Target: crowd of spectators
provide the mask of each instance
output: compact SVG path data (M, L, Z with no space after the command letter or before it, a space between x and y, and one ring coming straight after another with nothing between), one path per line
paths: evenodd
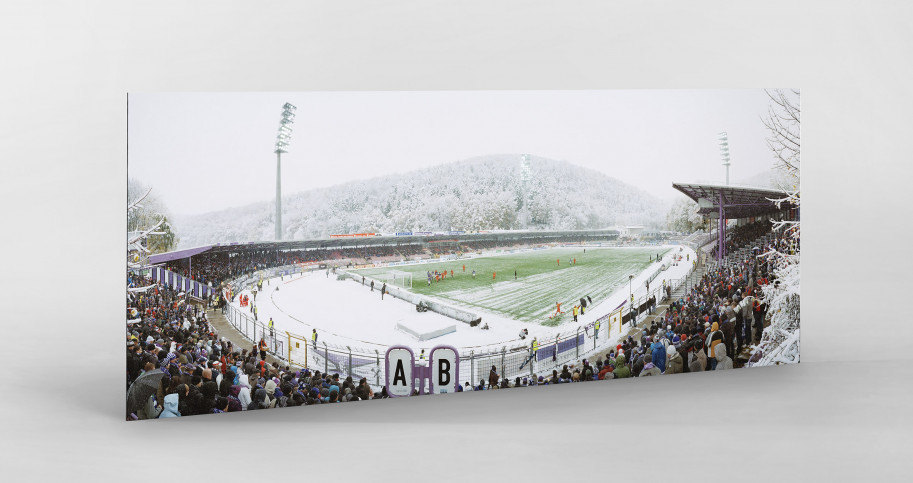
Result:
M519 246L519 244L512 244L508 242L492 241L479 241L473 242L463 243L459 245L461 251L468 252L476 252L501 248L507 248L511 246Z
M269 363L255 346L242 350L217 334L207 320L206 310L166 286L154 285L147 290L129 292L127 308L127 388L141 375L158 370L163 375L150 401L128 419L182 416L387 398L385 391L376 394L366 380L301 370ZM459 391L484 390L729 369L739 366L736 357L760 338L767 307L753 297L764 283L775 283L771 262L760 254L772 249L798 250L798 242L779 234L759 249L727 264L713 266L699 281L636 336L632 335L594 361L585 359L542 376L501 378L493 366L488 379L474 385L466 381ZM310 253L290 252L262 252L231 257L216 255L210 259L212 272L197 272L213 281L262 268L305 261ZM770 223L761 222L734 229L730 241L733 250L770 232ZM152 281L129 275L128 289L152 285ZM490 249L501 245L495 242L483 242L463 248ZM322 254L342 257L342 250ZM384 249L402 250L403 246Z
M132 294L128 304L127 345L127 385L149 371L159 371L164 374L149 404L128 418L170 417L388 398L384 389L376 394L366 380L301 370L268 362L255 344L251 349L240 349L218 335L208 323L205 308L189 303L168 287L156 286L147 292ZM714 265L694 286L642 329L638 336L630 335L614 348L591 360L585 359L540 376L508 378L501 377L493 365L487 379L475 383L465 382L457 391L487 390L731 369L739 366L737 356L761 336L766 306L753 298L761 285L774 282L769 259L752 252L743 259L721 266ZM756 227L746 227L737 240L752 242L766 232ZM777 235L763 249L784 246L785 238ZM130 278L127 285L138 286L149 281Z
M126 382L128 392L133 383L143 375L153 372L161 372L161 378L153 394L138 408L134 408L128 419L145 419L252 410L269 408L367 400L387 397L385 390L376 394L364 378L356 382L350 377L341 380L338 374L323 374L306 370L293 371L289 366L269 363L256 344L249 349L237 347L217 333L207 319L207 308L193 303L170 288L130 275L127 280L128 288L139 289L128 294L126 334Z
M790 248L791 240L781 234L777 234L757 251L748 254L742 259L718 266L707 272L694 287L677 300L673 300L664 314L656 316L637 336L630 335L614 348L593 361L585 359L575 364L564 365L562 370L553 370L551 374L510 379L500 377L493 365L488 380L480 380L478 384L464 383L463 390L483 390L590 381L731 369L742 366L740 356L761 339L767 306L755 297L762 284L776 283L770 259L760 255L773 248ZM770 231L770 225L761 224L747 227L736 239L744 243L751 243Z
M757 222L736 227L729 232L725 243L726 249L726 253L732 253L740 247L744 247L757 240L762 236L769 233L775 233L778 240L776 248L788 252L791 248L795 251L797 248L791 239L783 235L782 231L772 232L772 222L768 220L763 220ZM717 249L715 245L711 253L715 256ZM764 247L757 247L751 246L750 248L772 248L772 246Z
M272 267L305 262L309 254L304 250L278 252L273 250L271 251L248 251L236 253L218 252L199 256L189 263L187 259L174 260L166 263L164 268L181 275L215 287L223 282L254 271Z

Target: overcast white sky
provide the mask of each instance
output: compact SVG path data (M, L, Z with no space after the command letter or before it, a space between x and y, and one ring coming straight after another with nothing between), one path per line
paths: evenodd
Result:
M275 198L276 156L273 151L283 103L290 102L298 107L289 152L282 157L282 187L284 195L343 182L408 171L487 154L524 153L562 160L605 173L668 200L679 195L671 186L672 181L724 182L725 170L721 165L716 133L725 130L729 135L731 156L730 179L734 182L770 169L773 157L764 142L767 135L760 118L767 112L768 98L762 89L731 90L498 91L237 93L142 93L129 95L128 134L128 176L151 186L174 214L196 214Z

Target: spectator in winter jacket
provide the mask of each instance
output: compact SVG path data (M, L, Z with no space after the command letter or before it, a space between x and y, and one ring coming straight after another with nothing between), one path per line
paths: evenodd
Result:
M651 345L651 358L650 362L662 372L666 372L666 349L663 343L658 340Z
M720 330L723 335L723 343L726 347L727 353L734 354L735 348L735 322L734 318L727 318L729 317L723 319L720 325Z
M662 374L658 367L655 366L652 362L652 360L647 361L644 367L639 376L641 377L654 376L661 375Z
M647 361L651 361L652 355L650 347L648 346L645 353L637 355L636 352L633 358L635 359L631 365L631 373L634 377L638 377L642 371Z
M278 385L271 379L266 382L264 386L267 396L268 402L272 402L276 398L275 395ZM280 392L281 394L281 389Z
M594 374L593 368L584 360L584 368L581 374L581 380L586 381L592 381Z
M688 364L689 372L701 372L705 370L707 363L707 359L703 350L703 343L701 339L697 334L689 341Z
M717 363L714 370L720 370L733 369L733 363L731 358L727 356L725 345L719 345L715 351L715 355Z
M674 345L670 345L667 349L667 360L668 360L664 374L678 374L683 372L683 361L680 355L677 351Z
M266 389L258 388L255 392L252 400L247 408L248 411L253 410L266 409L269 407L269 403L267 399L267 394L265 390Z
M161 418L180 417L181 415L178 410L179 396L176 392L172 394L169 394L164 397L164 408L159 417Z
M629 368L625 365L625 355L622 353L617 356L615 360L615 368L613 372L615 378L627 378L631 377L631 372Z
M724 338L723 334L719 329L719 324L715 321L711 327L711 331L705 343L711 363L711 370L715 369L717 362L715 355L715 349L720 346Z
M496 387L498 386L499 380L499 375L498 375L496 370L496 366L492 365L489 376L489 388Z
M242 410L247 410L248 406L251 401L251 388L247 374L240 374L238 380L239 378L239 385L238 398L241 404Z

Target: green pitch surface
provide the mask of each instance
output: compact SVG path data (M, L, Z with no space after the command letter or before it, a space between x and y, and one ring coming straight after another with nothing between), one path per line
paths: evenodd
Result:
M457 305L495 313L522 321L553 325L570 319L570 311L581 297L588 295L597 303L619 288L628 284L628 275L641 273L651 263L649 258L666 253L669 249L651 248L637 249L587 248L585 254L582 248L558 248L523 253L432 263L359 270L355 272L368 276L396 270L413 273L413 293L428 295L450 301ZM445 279L427 284L427 271L448 271ZM548 319L555 312L556 302L562 302L562 310L566 315L557 319Z

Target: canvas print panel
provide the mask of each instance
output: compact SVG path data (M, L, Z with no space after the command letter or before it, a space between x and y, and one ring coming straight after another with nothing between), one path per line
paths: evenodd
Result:
M215 93L211 94L130 94L128 118L126 369L127 420L150 419L499 389L548 390L545 386L586 382L636 385L637 378L767 366L799 362L799 124L799 90L760 90Z

